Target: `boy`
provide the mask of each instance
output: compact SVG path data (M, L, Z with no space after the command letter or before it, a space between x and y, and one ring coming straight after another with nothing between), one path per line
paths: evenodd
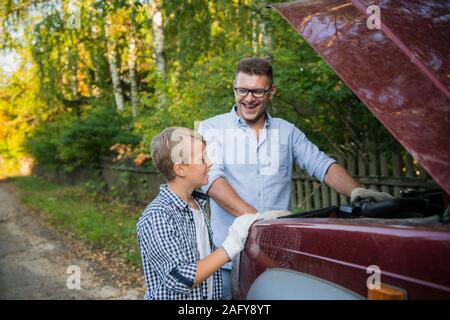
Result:
M202 137L194 131L186 128L167 128L153 138L151 149L151 156L156 166L166 179L168 183L161 185L159 194L144 211L137 224L138 239L147 289L144 299L222 299L222 279L219 269L243 249L250 225L259 217L254 214L245 214L235 220L229 229L228 236L218 249L213 245L211 227L205 216L204 206L207 198L205 194L194 190L208 183L208 172L211 165L206 156L205 143Z

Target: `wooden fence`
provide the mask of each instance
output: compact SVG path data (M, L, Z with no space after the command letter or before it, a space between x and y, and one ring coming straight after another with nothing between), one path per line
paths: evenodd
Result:
M344 157L335 157L339 164L346 168L357 181L364 186L386 192L396 196L400 196L400 190L406 188L436 188L438 187L428 175L422 167L408 154L403 155L399 154L388 155L384 154L377 155L373 154L362 154L356 157L351 155ZM349 198L339 195L333 190L324 184L319 183L318 181L296 167L293 177L291 195L291 203L292 207L299 207L309 210L317 209L335 205L345 204L349 203Z
M165 181L162 175L155 171L146 170L127 166L117 165L112 165L108 163L103 163L100 167L102 177L110 190L114 188L117 192L117 194L126 200L131 200L143 204L147 204L159 194L159 186ZM126 197L122 197L122 195L126 195Z
M382 154L378 156L371 154L362 154L357 157L350 156L344 157L335 157L341 165L345 167L359 183L367 187L390 193L395 196L399 196L401 188L437 188L437 186L422 168L408 154L404 155L397 154L389 155ZM159 186L164 180L162 176L156 172L128 166L112 165L105 161L101 166L101 174L110 189L116 189L119 195L125 195L129 199L143 204L147 203L159 193ZM293 208L298 207L308 210L318 209L334 205L347 204L349 199L336 193L324 184L319 183L316 179L309 176L295 167L292 183L291 198L291 204Z

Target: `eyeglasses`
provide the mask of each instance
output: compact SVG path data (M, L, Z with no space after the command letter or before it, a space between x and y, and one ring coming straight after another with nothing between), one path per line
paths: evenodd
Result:
M267 89L250 89L244 88L234 87L236 94L242 97L246 97L247 96L249 92L256 98L260 98L264 97L264 95L272 89L273 85L273 84Z

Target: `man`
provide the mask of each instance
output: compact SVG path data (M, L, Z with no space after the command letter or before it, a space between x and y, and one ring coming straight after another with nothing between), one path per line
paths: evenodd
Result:
M290 206L291 183L293 162L313 176L342 195L350 196L352 201L356 199L369 198L377 201L393 198L388 194L362 188L349 174L345 169L311 143L301 131L292 124L282 119L271 117L266 110L269 103L276 93L272 67L266 60L258 58L248 58L239 62L234 83L235 103L230 113L220 115L203 121L198 128L207 142L208 153L213 165L209 174L209 182L202 190L211 197L211 220L215 243L222 243L226 236L228 228L236 217L246 213L253 213L272 210L288 210ZM230 298L230 278L231 262L222 269L224 296Z

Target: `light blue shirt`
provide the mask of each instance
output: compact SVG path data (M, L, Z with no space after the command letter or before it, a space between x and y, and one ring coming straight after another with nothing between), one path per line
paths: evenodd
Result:
M234 106L230 113L219 115L208 119L200 123L198 131L203 136L207 143L207 154L213 164L209 173L209 183L202 188L205 194L213 182L220 177L225 178L230 185L241 198L259 211L278 210L290 210L291 183L294 163L322 182L329 167L336 161L325 154L306 138L305 134L289 122L279 118L273 118L267 113L264 127L260 132L258 141L252 129L238 116ZM235 217L220 207L212 198L210 202L211 212L211 222L213 233L214 243L219 246L225 239L228 233L228 228L232 223ZM225 267L231 268L230 262Z

